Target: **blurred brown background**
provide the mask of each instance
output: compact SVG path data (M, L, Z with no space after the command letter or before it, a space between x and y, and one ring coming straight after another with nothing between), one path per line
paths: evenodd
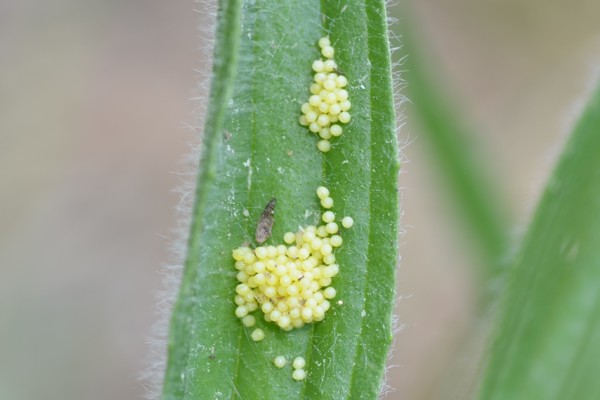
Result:
M0 0L0 287L0 399L140 399L147 389L136 379L145 364L147 338L154 319L154 296L161 284L160 266L168 262L168 238L176 224L173 209L179 198L172 190L181 184L182 159L196 135L186 125L197 123L191 98L198 77L206 68L207 53L199 45L208 20L194 1L168 2L153 0L83 1ZM596 1L544 1L410 0L429 52L440 66L455 99L478 134L477 144L495 171L518 228L525 222L569 125L574 104L589 87L598 65L600 4ZM470 272L477 259L466 251L431 168L427 144L410 124L402 129L401 138L413 141L405 150L408 159L402 177L405 235L402 240L398 316L403 328L396 340L388 384L397 389L387 395L388 399L446 399L443 389L447 371L465 365L464 340L474 324ZM403 18L396 5L391 14Z

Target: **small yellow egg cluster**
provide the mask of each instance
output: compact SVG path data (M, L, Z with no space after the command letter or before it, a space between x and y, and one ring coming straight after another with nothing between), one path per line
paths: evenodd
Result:
M304 368L306 364L305 359L302 357L296 357L293 361L292 365L294 370L292 374L292 378L297 381L305 380L306 376L306 372Z
M297 381L300 381L305 379L307 375L304 369L306 365L306 360L302 357L299 356L293 359L292 366L294 370L292 374L292 378ZM285 356L279 355L281 356L276 356L273 360L274 365L278 368L284 368L287 364L287 360Z
M301 357L296 357L292 363L292 367L294 368L294 372L292 372L292 378L297 381L305 380L303 379L306 378L306 370L305 372L304 368L306 365L306 361Z
M331 286L332 280L340 271L333 250L343 244L342 238L339 234L339 228L332 211L324 211L322 215L323 224L319 226L309 226L298 231L285 233L284 242L288 245L268 246L261 246L254 249L244 246L234 249L232 253L239 283L236 287L235 302L237 306L235 314L246 327L255 326L256 320L250 313L260 308L264 314L264 320L273 322L286 331L301 327L308 323L322 321L330 307L330 300L336 296L336 289ZM334 205L327 188L319 187L316 192L324 208L330 208ZM264 333L255 335L256 330L251 336L255 341L262 340Z
M330 139L342 135L342 128L338 123L348 123L351 117L349 112L351 105L346 88L348 79L337 70L337 65L333 59L334 51L327 36L318 40L324 60L320 58L313 62L312 68L315 73L314 82L310 87L311 96L308 101L302 105L301 110L303 114L299 120L301 125L308 126L310 131L319 135L321 139L316 146L322 152L328 152L331 148Z

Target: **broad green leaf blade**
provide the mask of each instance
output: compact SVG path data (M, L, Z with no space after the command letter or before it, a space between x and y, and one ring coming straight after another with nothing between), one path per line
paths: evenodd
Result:
M447 86L438 79L439 70L426 52L427 46L419 28L411 19L412 11L409 4L405 3L398 9L402 11L402 42L401 54L405 56L402 61L403 79L406 83L406 94L410 101L406 108L411 123L420 128L419 132L427 139L442 177L459 213L465 221L473 243L477 245L487 262L486 268L481 271L483 276L487 278L493 277L499 273L500 261L506 250L508 229L507 224L506 211L501 207L502 199L493 184L492 174L485 167L485 160L477 158L477 152L472 145L476 135L466 127L456 106L448 99Z
M167 371L163 399L369 399L377 396L391 339L391 317L394 300L397 247L398 201L397 188L398 160L385 9L382 1L327 2L282 0L221 1L212 93L205 133L205 146L188 254L181 289L172 320ZM253 237L257 221L269 199L278 198L273 233L267 244L282 243L283 233L318 222L321 209L314 191L321 185L328 186L335 201L334 212L354 217L354 228L343 233L344 244L336 253L341 273L333 281L338 294L324 321L287 332L263 320L260 311L255 312L258 326L266 332L266 340L254 343L249 337L251 329L244 328L234 314L235 274L231 251ZM317 40L328 33L336 50L336 62L348 78L353 120L344 127L344 135L332 141L332 150L324 155L316 150L316 137L298 123L301 105L308 97L312 78L311 63L319 56ZM307 379L301 383L291 380L292 367L276 369L271 362L278 354L288 357L303 356L307 361Z
M488 367L485 373L480 398L486 400L503 399L576 399L580 400L600 398L600 382L598 375L600 368L600 91L596 91L577 125L548 184L518 255L504 303L503 316L496 327L497 339L492 347Z

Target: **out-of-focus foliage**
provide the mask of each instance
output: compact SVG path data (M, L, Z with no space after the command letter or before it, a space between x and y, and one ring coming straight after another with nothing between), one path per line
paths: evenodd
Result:
M485 374L480 399L598 399L600 393L600 300L600 86L590 99L562 152L561 159L549 180L532 222L516 256L507 289L503 295L502 314L492 334L496 336L489 358L489 365Z
M488 312L496 314L488 340L490 344L483 356L480 399L596 399L600 394L600 381L596 378L600 366L600 257L600 94L600 87L591 97L562 152L559 163L550 176L530 226L521 243L511 244L519 249L516 255L512 254L507 241L511 228L497 206L497 193L504 194L484 172L488 167L485 160L473 153L469 144L476 137L464 128L456 106L448 102L443 84L435 76L436 69L425 58L418 42L419 29L405 20L403 39L408 96L412 102L408 110L418 121L434 152L441 174L449 183L450 192L470 228L472 248L486 255L480 264L480 288L489 295L484 298ZM501 292L487 291L501 280Z

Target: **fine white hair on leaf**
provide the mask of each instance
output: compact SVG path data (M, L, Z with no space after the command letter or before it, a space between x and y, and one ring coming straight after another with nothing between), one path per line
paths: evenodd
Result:
M174 191L179 194L179 201L175 209L176 223L170 238L170 255L171 263L161 268L162 287L155 297L155 310L157 318L151 330L147 345L146 367L140 375L140 379L145 390L145 397L149 400L159 400L161 396L167 358L167 343L171 313L178 293L187 247L195 190L198 165L200 160L201 134L206 112L207 101L210 83L210 71L212 67L212 53L214 45L214 29L217 15L216 2L201 0L195 0L195 11L200 16L197 29L200 46L189 51L196 51L200 56L194 69L197 82L190 99L194 107L190 115L191 123L185 121L182 126L192 134L190 150L183 158L183 171L177 174L181 177L181 184Z
M408 162L403 151L412 141L409 137L404 137L400 136L400 132L405 122L404 105L408 99L401 93L407 84L401 77L401 69L404 59L395 60L394 55L401 47L401 38L394 32L392 28L398 21L387 14L388 33L388 44L390 49L392 81L394 101L396 112L396 120L399 162L403 165ZM392 344L388 354L384 377L381 384L379 395L381 399L389 398L396 389L388 383L387 377L390 370L397 366L390 364L395 348L396 335L403 331L404 326L395 312L397 305L401 300L402 295L397 293L392 318ZM399 239L405 235L406 231L402 224L403 211L399 210L398 237ZM388 11L393 8L396 4L394 0L386 0L385 4ZM401 256L399 251L396 263L398 270L401 263ZM402 188L399 188L399 196L401 201L402 195ZM406 172L402 168L401 173Z

